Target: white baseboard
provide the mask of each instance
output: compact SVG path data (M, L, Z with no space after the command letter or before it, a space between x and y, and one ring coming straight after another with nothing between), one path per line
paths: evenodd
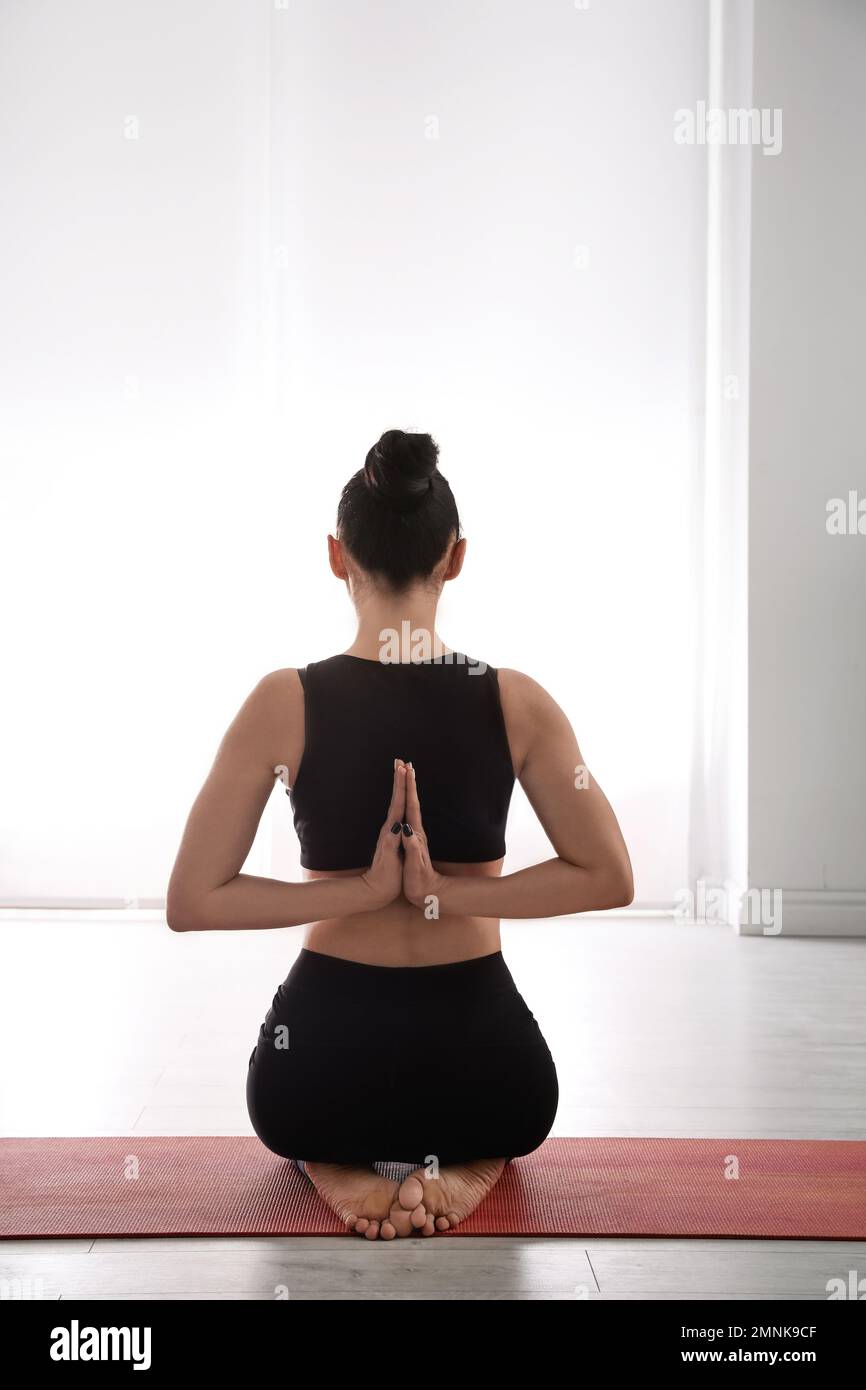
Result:
M115 912L121 910L164 911L166 902L165 897L153 897L129 898L104 896L100 897L50 896L7 896L0 899L0 910L16 911L20 910L69 911L108 911Z
M753 924L742 922L737 929L739 935L750 936L849 937L866 937L866 890L849 891L835 890L803 890L781 889L782 920L780 933L764 929L759 923Z

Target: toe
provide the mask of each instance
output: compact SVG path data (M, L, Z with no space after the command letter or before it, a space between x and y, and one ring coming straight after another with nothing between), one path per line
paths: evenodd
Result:
M448 1216L451 1226L457 1226L459 1223L459 1219L458 1215L454 1212L450 1212Z
M443 1231L449 1229L450 1223L448 1217L441 1216L436 1218L435 1225L439 1231Z
M413 1227L420 1228L424 1226L427 1220L427 1214L426 1209L423 1205L419 1205L411 1212L411 1223Z
M428 1216L423 1227L421 1229L420 1234L424 1236L431 1236L435 1234L436 1227L432 1216Z
M391 1210L389 1224L393 1226L396 1232L399 1237L406 1237L412 1235L414 1231L411 1218L411 1214L396 1203Z
M366 1239L373 1240L378 1239L379 1229L379 1221L372 1221L366 1231L365 1234Z
M424 1193L420 1180L414 1177L409 1177L402 1184L398 1193L398 1200L405 1209L413 1212L421 1204Z
M347 1224L359 1234L364 1234L370 1222L365 1218L358 1218L353 1215L348 1219Z
M391 1240L395 1238L397 1233L393 1224L388 1219L382 1223L380 1233L383 1240Z

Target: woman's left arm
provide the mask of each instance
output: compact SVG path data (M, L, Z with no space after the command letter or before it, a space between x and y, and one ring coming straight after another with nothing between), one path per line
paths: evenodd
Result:
M500 918L547 918L626 906L633 900L634 889L630 858L615 815L597 782L587 772L575 735L565 714L541 686L518 673L513 673L518 707L512 699L512 713L526 732L524 755L519 760L518 778L558 856L502 877L480 874L444 875L434 870L424 834L417 786L411 768L407 785L407 821L416 833L404 838L403 894L411 903L428 908L434 900L438 914ZM575 775L580 769L587 775L578 782Z

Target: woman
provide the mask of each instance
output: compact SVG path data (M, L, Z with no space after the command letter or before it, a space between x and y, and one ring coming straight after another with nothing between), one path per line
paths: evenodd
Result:
M434 629L442 584L458 576L466 553L455 502L431 436L392 430L384 434L343 490L328 556L333 574L346 585L357 614L358 634L348 651L300 670L273 671L253 690L226 734L187 824L168 890L167 923L177 932L307 926L304 947L268 1010L248 1067L247 1100L253 1127L269 1149L298 1163L346 1226L369 1239L435 1233L463 1221L498 1180L507 1161L538 1148L551 1129L558 1101L557 1074L548 1048L501 955L499 918L542 918L626 905L634 895L629 857L613 811L596 783L584 774L582 756L566 716L536 681L514 670L495 670L444 647ZM240 873L277 773L287 777L306 879L293 884ZM555 851L555 858L502 877L505 821L515 778L520 781ZM400 1183L376 1171L386 1161L405 1161L415 1170Z

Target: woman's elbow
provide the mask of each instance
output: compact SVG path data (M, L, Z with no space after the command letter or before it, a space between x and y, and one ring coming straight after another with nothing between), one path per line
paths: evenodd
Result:
M633 903L635 894L634 889L634 883L631 874L624 876L619 884L615 895L616 900L611 906L622 908L630 906Z
M166 901L166 924L172 932L187 932L205 929L200 912L189 899L182 894L169 888Z
M623 908L631 905L634 900L634 883L630 864L616 868L605 875L601 884L601 894L604 900L601 905L604 910Z
M166 922L169 929L173 932L177 933L192 930L191 920L187 915L175 905L167 901L166 908Z

